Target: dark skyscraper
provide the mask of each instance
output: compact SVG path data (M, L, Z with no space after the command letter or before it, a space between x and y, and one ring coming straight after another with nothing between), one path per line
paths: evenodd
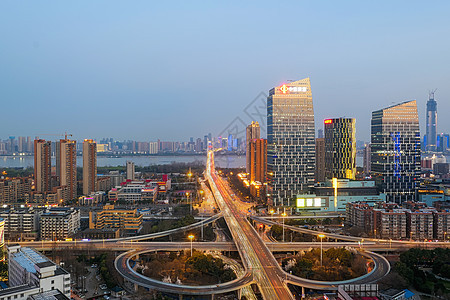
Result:
M401 103L372 113L371 130L371 170L373 175L377 182L381 187L381 191L387 195L387 201L400 203L404 201L415 200L415 193L416 181L420 176L420 163L421 159L419 123L416 100Z
M315 129L312 96L309 77L270 89L267 103L268 137L268 156L269 200L275 206L291 206L293 196L302 193L314 184L315 162Z
M429 93L429 99L427 102L426 128L426 151L436 151L437 137L437 103L434 99L434 91L433 91Z
M325 176L329 179L335 178L342 179L355 179L356 171L356 153L355 118L336 118L334 119L328 119L324 121L325 135Z

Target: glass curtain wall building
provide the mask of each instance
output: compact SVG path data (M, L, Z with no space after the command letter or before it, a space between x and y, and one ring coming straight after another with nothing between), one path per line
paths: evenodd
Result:
M420 163L421 159L419 123L416 100L413 100L394 105L387 108L372 112L371 129L371 171L381 189L381 192L386 193L388 202L395 202L400 203L406 201L413 201L415 197L416 180L420 178Z
M268 187L269 203L275 206L288 206L296 204L293 200L294 196L302 193L314 184L315 162L315 129L312 96L309 77L270 89L267 104L268 132L268 177L269 183Z
M355 118L336 118L334 119L328 119L324 121L325 135L325 176L329 179L335 178L344 179L350 179L354 180L356 175L356 137Z
M437 126L436 128L437 120L437 103L434 98L434 91L429 93L429 99L427 102L426 128L426 150L429 151L433 151L431 152L437 151Z

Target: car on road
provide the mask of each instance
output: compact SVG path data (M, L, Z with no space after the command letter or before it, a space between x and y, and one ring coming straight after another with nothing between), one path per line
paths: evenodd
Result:
M107 285L105 284L101 284L99 287L103 290L107 289Z

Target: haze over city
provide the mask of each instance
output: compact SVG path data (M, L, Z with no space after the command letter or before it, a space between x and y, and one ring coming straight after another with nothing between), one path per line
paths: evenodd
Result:
M3 1L0 5L0 87L2 102L2 126L0 136L25 136L70 131L76 139L108 137L139 140L183 140L190 136L202 136L210 131L216 136L236 117L242 116L244 108L262 92L268 94L269 89L292 80L311 77L316 129L321 129L323 118L344 116L356 118L357 139L369 141L371 111L399 102L417 98L421 127L424 135L425 107L429 89L438 88L435 98L440 111L448 111L450 107L449 73L450 29L448 16L450 4L444 0L425 4L421 1L379 1L370 3L358 1L285 2L261 1L255 3L181 2L159 3L140 1L131 3L114 1L78 2L71 3ZM438 132L446 132L450 127L450 120L442 117L438 119Z

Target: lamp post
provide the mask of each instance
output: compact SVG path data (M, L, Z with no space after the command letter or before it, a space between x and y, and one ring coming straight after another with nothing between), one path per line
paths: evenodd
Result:
M320 253L320 266L322 267L323 251L322 243L323 239L326 236L323 234L319 234L318 236L320 239L320 244L321 248Z
M273 217L274 211L272 208L269 212L271 216L271 220L273 221Z
M286 214L284 211L282 214L283 220L282 218L283 222L282 230L283 238L283 244L285 241L285 227L284 229L285 225L285 220Z
M192 206L190 201L188 200L190 200L189 197L190 193L188 192L186 192L187 202L189 203L190 209L190 214L192 214Z
M191 256L192 258L193 252L193 246L192 242L193 244L194 234L193 236L192 234L187 237L190 239L190 244Z

